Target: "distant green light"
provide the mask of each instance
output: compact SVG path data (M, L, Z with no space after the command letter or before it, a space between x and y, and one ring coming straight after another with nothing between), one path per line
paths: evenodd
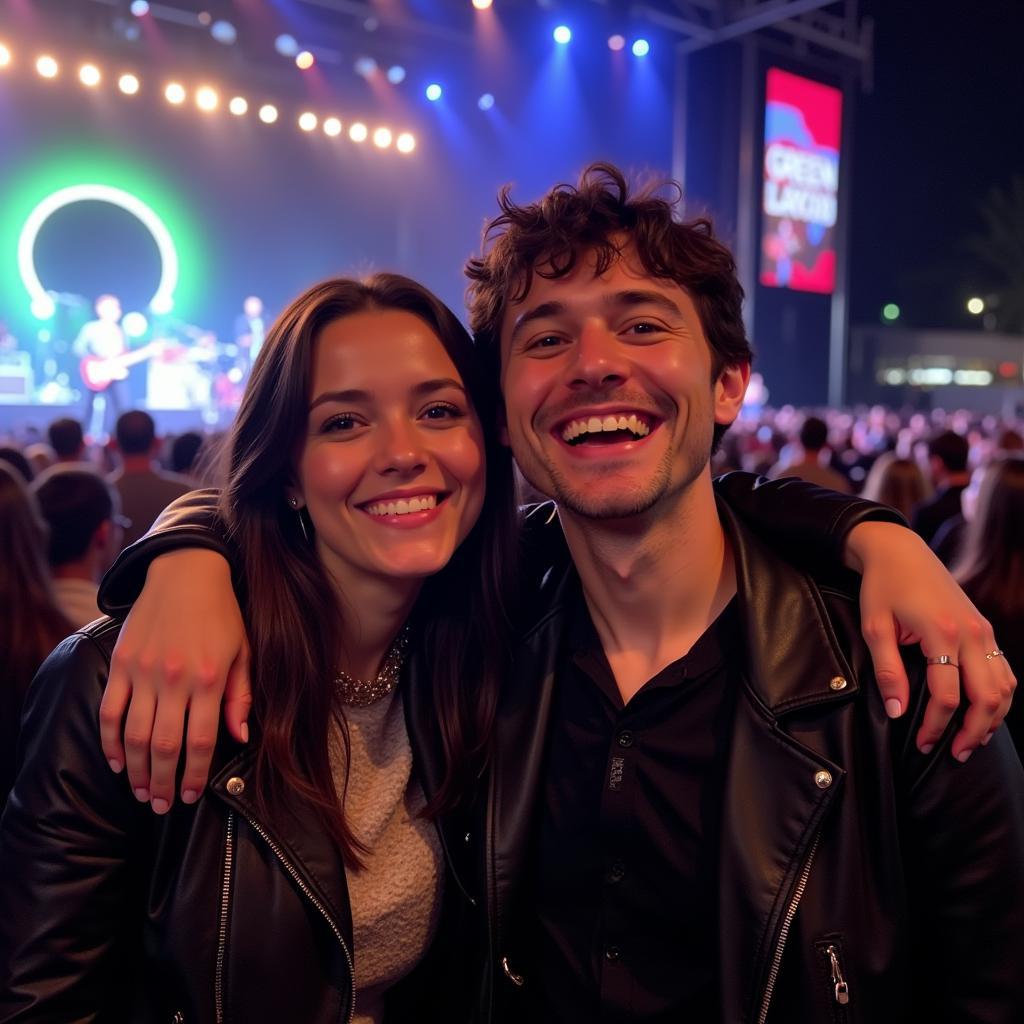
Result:
M894 322L899 318L901 311L899 306L894 303L888 303L883 306L881 315L884 320L890 322Z
M54 305L38 275L35 263L35 245L40 231L50 217L65 206L84 201L97 201L117 206L139 219L151 233L160 254L161 264L160 281L150 306L155 312L168 313L173 307L173 298L178 278L178 258L173 239L166 226L153 210L131 193L102 184L83 183L58 190L43 199L31 212L25 222L19 237L18 250L19 271L31 301L31 308L39 319L48 319L54 314Z
M88 143L62 147L25 162L8 179L7 185L0 195L0 308L10 311L26 309L35 298L26 293L18 263L19 240L22 228L34 209L50 195L61 190L99 183L110 189L130 193L154 211L173 237L178 256L179 278L173 292L173 305L176 313L187 318L197 298L204 279L203 250L193 216L180 196L162 177L133 155ZM62 282L46 280L42 287L59 291L69 290ZM83 259L105 259L100 240L95 253L83 254ZM36 315L50 312L39 305Z

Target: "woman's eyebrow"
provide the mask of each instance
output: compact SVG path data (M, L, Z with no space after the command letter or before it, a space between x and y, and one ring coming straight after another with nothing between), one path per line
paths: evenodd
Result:
M312 401L309 408L310 413L320 405L329 402L356 404L373 402L374 392L362 389L349 389L338 391L330 391L322 393ZM437 378L424 381L414 386L411 393L417 397L444 389L453 388L465 394L465 389L462 383L453 378Z
M453 388L465 393L465 388L461 382L453 378L439 378L425 381L417 385L413 389L413 395L420 396L444 389Z
M310 412L318 406L327 402L350 403L363 403L372 401L373 393L365 390L352 389L348 390L323 392L312 401L309 408Z

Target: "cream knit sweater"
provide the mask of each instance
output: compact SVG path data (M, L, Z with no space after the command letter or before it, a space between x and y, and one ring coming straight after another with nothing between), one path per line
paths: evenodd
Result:
M371 852L363 858L365 868L346 872L353 922L356 1003L354 1024L382 1024L384 992L413 969L429 946L437 925L444 875L440 843L434 823L417 816L426 802L420 787L412 776L412 754L406 729L401 693L396 690L367 708L346 707L351 757L346 790L344 755L339 732L334 735L332 759L338 791L345 793L345 811L353 831Z

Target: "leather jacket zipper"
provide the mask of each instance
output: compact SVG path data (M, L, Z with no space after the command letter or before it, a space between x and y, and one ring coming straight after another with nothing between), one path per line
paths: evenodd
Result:
M249 824L268 846L289 875L311 904L319 913L331 929L343 951L349 972L350 984L350 995L348 1012L345 1017L345 1024L351 1024L354 1017L355 998L354 965L352 956L340 931L323 904L314 894L295 867L288 859L280 847L262 826L248 815L243 815Z
M770 1003L781 966L782 957L788 934L807 885L814 857L820 841L820 832L815 837L808 853L786 912L776 945L756 1024L764 1024L767 1017Z
M840 1005L846 1005L849 1001L849 987L843 975L837 949L834 944L830 944L824 952L830 962L830 969L834 992L835 1001Z
M448 871L458 887L472 907L476 907L477 901L467 890L463 884L459 875L456 870L454 860L451 855L445 835L439 821L435 817L435 830L439 838L443 856L447 865Z
M226 959L226 949L233 870L235 823L235 815L233 811L229 811L226 830L224 863L222 882L215 978L215 1016L217 1024L223 1024L224 1020L223 1004L224 988L224 971Z

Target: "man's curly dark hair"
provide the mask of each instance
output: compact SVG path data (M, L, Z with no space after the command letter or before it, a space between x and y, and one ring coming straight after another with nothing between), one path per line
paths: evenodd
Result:
M581 259L595 253L597 274L605 272L629 245L649 275L674 281L692 297L711 349L713 381L724 366L750 362L753 356L741 315L743 294L732 253L714 235L710 220L702 217L685 223L675 218L682 196L676 183L657 183L632 194L624 173L609 163L593 163L582 172L578 185L558 184L536 203L520 206L511 201L511 186L503 188L497 199L502 212L485 226L481 255L466 262L467 300L471 328L490 372L500 373L500 335L502 320L509 305L524 300L534 274L555 279L571 273ZM656 193L664 186L676 192L670 199Z

